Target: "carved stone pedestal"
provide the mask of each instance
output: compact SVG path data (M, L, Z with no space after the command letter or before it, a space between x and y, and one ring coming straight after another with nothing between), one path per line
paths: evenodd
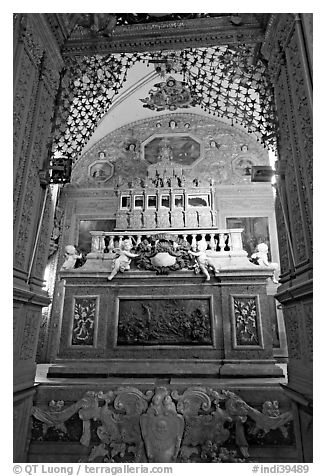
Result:
M83 268L60 272L63 279L51 324L52 332L51 365L48 376L76 377L83 375L145 377L158 376L170 378L185 376L189 378L200 376L219 378L247 377L258 378L265 377L278 378L283 376L282 370L277 366L274 359L269 300L266 291L266 281L272 274L272 270L260 268L248 262L246 268L223 267L206 283L201 275L189 270L182 270L159 276L154 272L134 269L116 275L112 281L108 281L109 266L112 259L110 253L103 253L101 259L89 259ZM221 261L231 258L220 256ZM242 260L244 256L232 258Z

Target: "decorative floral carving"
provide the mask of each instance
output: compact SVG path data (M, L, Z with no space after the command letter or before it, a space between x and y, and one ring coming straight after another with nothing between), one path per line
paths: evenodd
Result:
M49 137L54 98L53 95L56 84L50 85L46 83L46 77L40 76L33 92L31 112L29 118L30 122L25 126L29 128L32 125L33 136L31 140L29 129L27 129L26 145L26 155L28 158L28 169L24 165L24 159L22 164L25 174L27 174L24 191L19 193L20 185L20 181L23 181L23 176L18 173L16 178L17 188L15 192L18 198L16 214L21 203L21 216L16 243L15 258L16 266L24 269L28 260L27 249L33 249L32 240L35 236L35 232L31 229L35 224L36 216L30 212L37 207L37 201L41 198L41 193L39 183L39 171L43 165L43 159L47 154L47 141ZM48 242L50 213L46 213L45 213L40 235L36 257L34 271L39 277L43 277ZM40 66L40 73L45 71L44 65L47 64L45 60ZM47 208L48 212L50 203L48 199Z
M298 184L293 170L287 175L286 180L288 195L288 199L289 207L291 211L290 216L290 221L291 227L293 231L292 236L293 249L296 262L295 264L298 264L303 261L307 258L307 254L304 230L303 222L300 203L299 196Z
M96 308L96 298L79 298L75 297L73 325L71 345L94 345L94 332L95 328Z
M20 352L20 360L29 360L34 358L36 352L37 340L41 316L41 311L29 309L26 313L25 320L25 324L23 334L22 342Z
M312 246L312 168L313 148L312 139L313 135L312 124L312 107L310 95L308 90L310 86L309 81L305 74L303 63L307 60L302 55L299 43L298 33L296 31L293 35L287 47L287 66L289 73L288 78L290 95L292 135L295 154L294 164L298 182L300 183L300 195L299 197L303 213L309 238L309 242Z
M243 346L256 346L260 345L258 330L257 317L257 309L256 298L233 298L233 303L235 323L236 345Z
M299 319L301 315L300 309L298 305L289 306L283 307L284 318L286 329L288 349L290 358L299 360L302 358L302 354L301 341L300 336L301 334L299 326Z
M307 254L302 213L301 214L300 196L301 192L298 188L299 185L296 176L296 156L296 144L293 138L295 134L293 123L294 119L293 117L294 111L291 105L289 86L289 75L284 67L281 73L277 85L277 103L280 119L280 136L279 140L280 162L287 171L284 181L279 181L279 191L282 195L285 206L289 206L291 221L290 226L292 233L292 239L296 264L306 259ZM283 214L284 212L280 206L276 217L278 222L281 222L279 228L281 243L280 242L281 263L283 274L286 270L285 259L289 267L288 259L285 258L285 251L288 247ZM282 189L286 187L286 194Z
M308 360L312 361L313 359L313 304L312 302L308 302L303 304L303 308L304 312L303 313L305 325L306 340L307 344L306 348L306 352Z
M181 394L163 387L159 387L145 393L133 387L121 387L106 393L89 391L77 402L67 407L63 406L63 402L50 402L50 409L44 409L34 406L32 410L33 422L33 439L48 440L49 431L54 428L62 434L61 439L74 438L67 430L69 423L77 413L83 424L82 434L78 436L81 444L89 448L88 461L106 462L247 462L249 457L248 445L244 423L250 421L254 434L267 435L270 431L280 429L283 438L287 438L287 430L293 417L290 411L281 413L278 407L278 402L265 402L262 406L262 412L252 407L232 392L222 389L218 391L199 387L190 387ZM39 422L43 423L42 431L37 431Z
M21 68L16 85L14 97L14 157L17 164L14 188L14 226L18 217L18 212L19 206L23 199L22 190L26 169L28 150L30 143L30 137L33 121L34 108L36 92L38 86L37 75L37 70L24 50L21 61Z
M280 261L281 275L288 271L290 266L289 262L288 247L288 240L284 218L284 216L280 201L279 194L281 192L277 192L275 203L275 208L276 220L278 232L279 248Z

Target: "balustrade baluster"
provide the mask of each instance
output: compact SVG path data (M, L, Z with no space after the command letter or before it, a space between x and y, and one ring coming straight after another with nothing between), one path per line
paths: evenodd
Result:
M114 235L109 235L109 242L108 249L111 254L114 248Z
M212 233L210 235L210 243L209 241L210 248L211 250L216 251L216 246L215 235L216 234Z
M118 249L119 248L121 248L123 237L124 236L119 235Z
M92 236L91 247L91 252L95 252L96 250L96 238L93 234Z
M224 233L220 233L218 234L219 236L219 243L220 251L224 251L225 245L225 237Z
M94 238L94 251L98 252L100 248L99 235L95 235Z
M196 237L197 235L195 234L190 235L192 236L192 238L191 247L193 251L196 251L197 245Z
M103 235L99 236L99 250L100 252L104 252L105 246L105 237L106 236Z

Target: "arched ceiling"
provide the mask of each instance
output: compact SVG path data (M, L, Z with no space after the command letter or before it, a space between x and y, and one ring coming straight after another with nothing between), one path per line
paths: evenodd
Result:
M150 109L150 102L158 91L167 90L157 85L167 81L170 76L190 92L193 99L187 110L179 110L203 114L215 114L221 119L245 127L248 132L253 132L265 146L274 147L276 127L270 86L266 74L266 64L260 53L260 46L264 37L269 14L80 14L44 14L50 26L55 33L66 65L62 79L62 93L60 97L52 151L71 158L75 162L80 155L110 131L127 123L155 115L166 114L166 109Z
M161 82L164 82L169 75L165 75L164 79L156 72L153 66L138 61L128 72L127 79L122 88L115 97L109 110L100 121L84 148L82 154L91 148L98 141L112 131L126 124L151 117L157 117L158 121L160 116L164 116L169 111L165 110L159 111L153 111L143 106L141 99L148 97L149 91L155 89L154 85ZM185 109L178 108L175 112L186 112L200 114L208 116L208 112L201 108L199 104ZM173 77L181 82L183 78L181 74L174 73ZM229 124L231 120L221 117L220 120ZM245 131L244 127L239 124L237 126Z

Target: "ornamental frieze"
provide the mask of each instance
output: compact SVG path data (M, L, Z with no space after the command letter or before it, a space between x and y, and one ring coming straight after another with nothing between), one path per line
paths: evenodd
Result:
M32 440L40 442L44 441L79 441L81 445L88 449L88 456L82 458L80 462L151 462L155 463L178 462L206 462L211 463L250 462L250 444L262 446L272 441L285 445L293 444L292 412L288 411L281 412L278 401L265 401L260 410L249 405L239 396L228 390L214 390L201 387L191 387L182 392L161 387L157 387L144 392L132 387L122 387L105 392L88 391L79 401L67 406L63 400L49 402L49 408L32 407Z
M231 22L231 17L190 19L142 24L119 26L106 37L100 33L96 35L88 33L86 37L80 33L66 42L63 52L63 56L68 57L74 55L86 55L90 53L103 54L118 52L129 52L154 51L166 49L170 50L191 47L244 43L253 43L264 40L264 30L254 16L250 14L244 14L241 24L237 25Z

